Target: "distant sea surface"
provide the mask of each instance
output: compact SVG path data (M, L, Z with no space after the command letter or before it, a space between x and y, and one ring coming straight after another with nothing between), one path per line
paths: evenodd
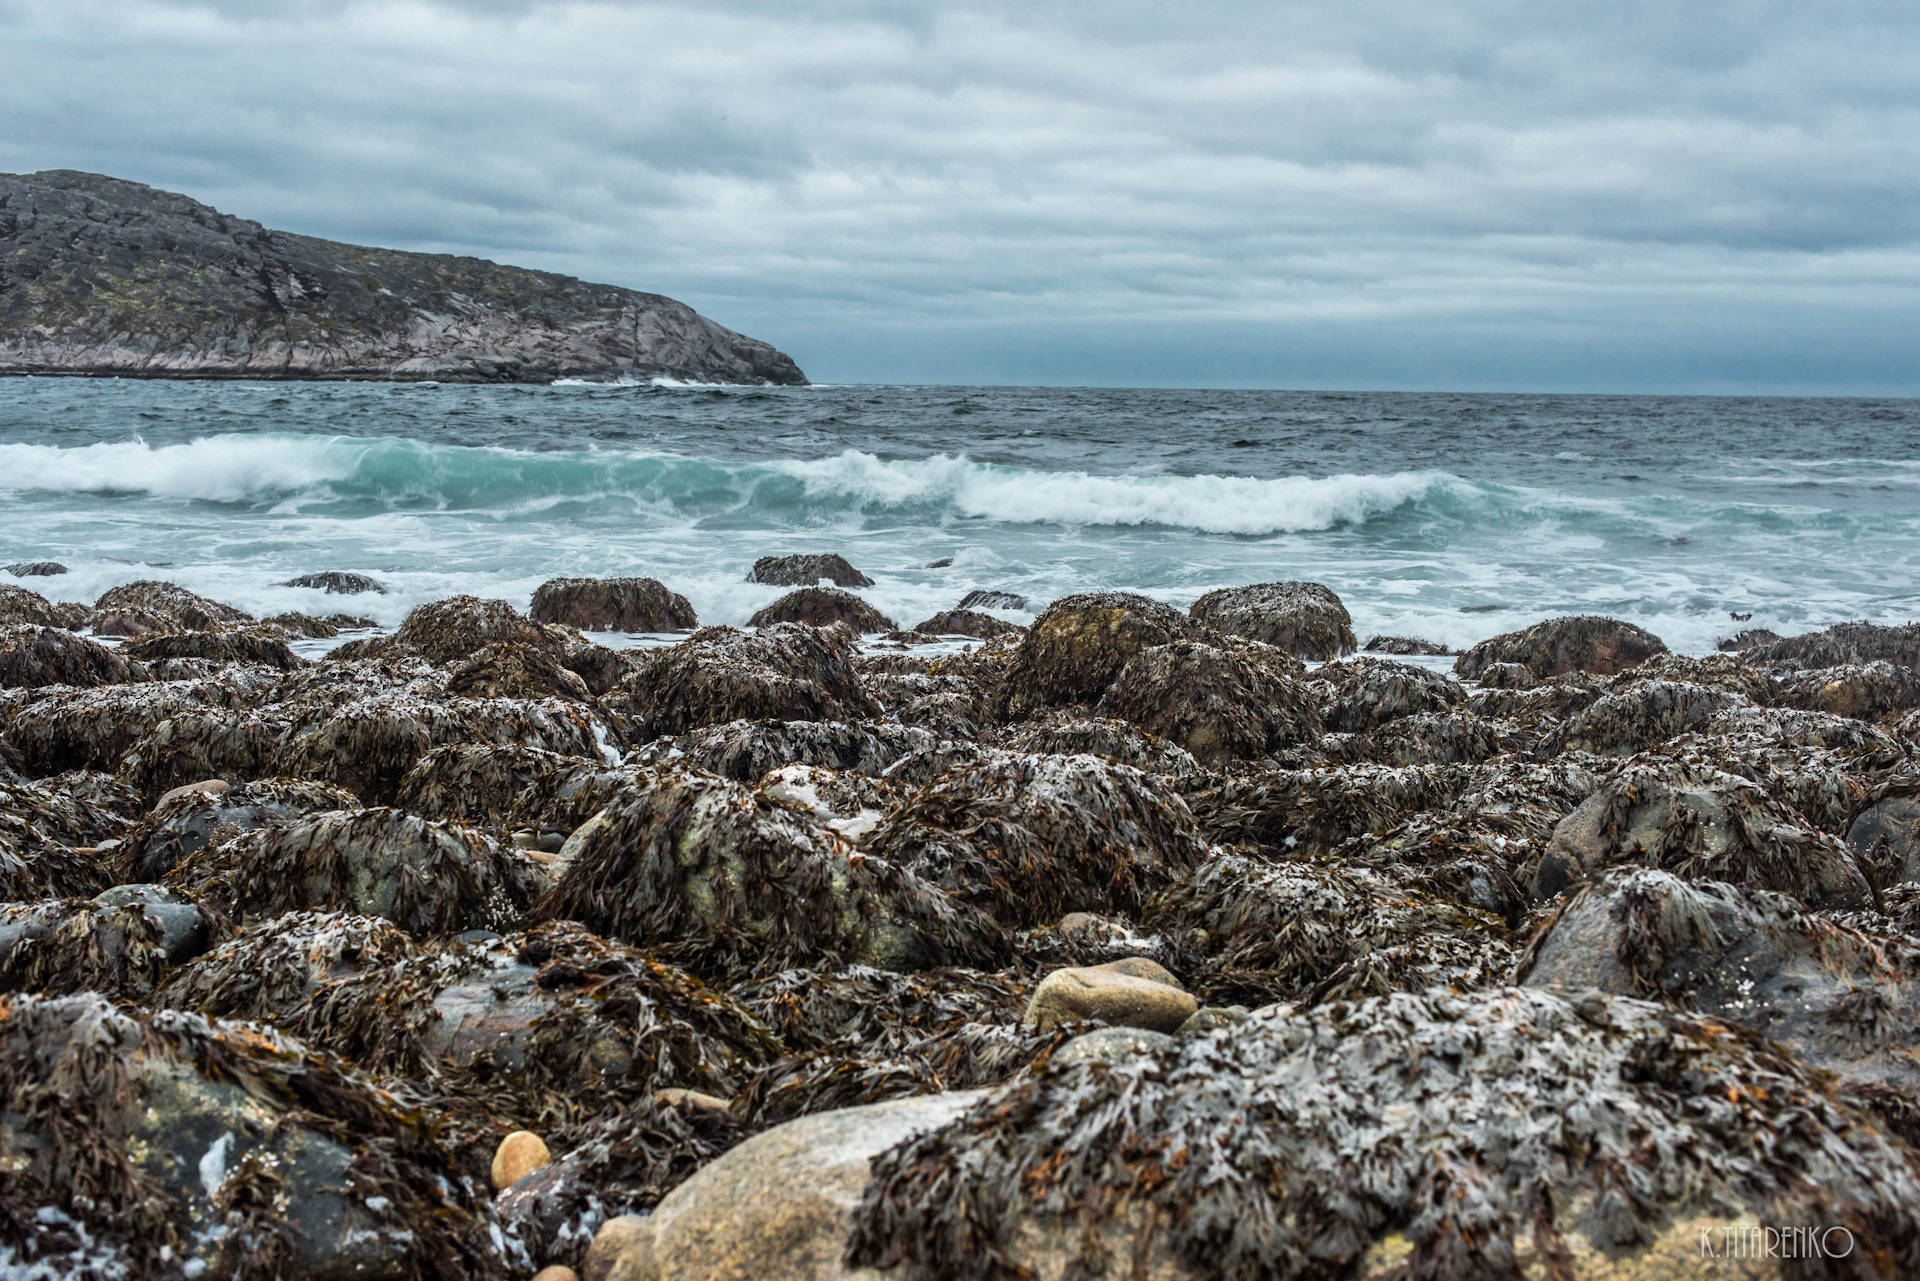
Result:
M0 378L0 561L60 560L70 574L16 581L59 599L90 601L117 582L162 577L257 613L353 611L392 626L419 602L465 592L521 605L546 578L635 574L657 577L691 598L703 622L739 623L782 592L745 581L757 556L837 550L877 581L862 593L904 627L952 606L973 587L1014 591L1038 607L1069 592L1126 588L1183 606L1211 588L1297 577L1327 583L1345 600L1359 634L1413 634L1455 647L1559 613L1605 613L1644 625L1681 651L1702 652L1743 626L1793 633L1851 618L1892 624L1920 617L1920 401L836 386L788 389L560 384L551 387L150 381ZM371 573L391 588L387 596L332 597L274 584L327 568Z

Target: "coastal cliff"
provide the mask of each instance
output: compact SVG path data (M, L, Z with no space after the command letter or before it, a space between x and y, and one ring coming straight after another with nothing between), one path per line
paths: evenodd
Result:
M730 331L671 298L472 258L361 247L267 229L184 196L105 176L66 170L0 176L0 374L108 375L133 377L352 378L489 382L546 382L558 378L663 378L720 383L806 385L807 379L791 358L768 344Z

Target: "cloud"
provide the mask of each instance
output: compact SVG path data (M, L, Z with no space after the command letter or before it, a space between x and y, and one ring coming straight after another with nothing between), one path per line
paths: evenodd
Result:
M0 7L0 169L91 168L183 191L269 225L354 241L471 253L667 292L788 349L817 377L1404 385L1920 389L1908 335L1920 312L1920 14L1909 4L1455 2L1245 3L712 3L690 4L13 2Z

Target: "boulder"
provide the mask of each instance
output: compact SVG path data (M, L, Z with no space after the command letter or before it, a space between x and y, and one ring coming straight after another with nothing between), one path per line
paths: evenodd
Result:
M51 602L39 594L23 588L0 584L0 626L27 625L75 630L85 625L88 612L84 606Z
M329 639L337 636L343 628L334 621L297 612L285 612L262 619L263 624L279 628L290 636L311 639Z
M545 885L537 867L517 851L502 849L477 830L425 820L390 808L323 812L283 826L257 829L186 856L162 882L177 894L203 902L232 917L258 918L292 910L333 909L382 916L415 935L447 934L480 926L497 927L524 910Z
M915 625L913 631L933 635L961 635L982 638L1001 636L1018 636L1025 632L1026 628L999 619L989 614L963 608L941 612Z
M1289 581L1215 590L1200 597L1188 610L1193 621L1218 632L1264 642L1312 662L1331 659L1354 652L1357 644L1345 606L1332 590L1318 583Z
M1175 1041L1168 1034L1127 1026L1117 1026L1098 1029L1078 1035L1054 1052L1051 1062L1056 1069L1086 1062L1117 1064L1148 1054L1159 1054L1171 1049ZM1200 1012L1188 1018L1189 1024Z
M490 828L508 828L542 813L542 801L581 777L606 770L604 761L513 744L454 743L432 749L417 760L397 786L395 806L426 818L481 825ZM542 827L557 831L557 826L543 823ZM577 822L564 825L569 832Z
M1764 667L1779 664L1791 664L1810 669L1848 665L1861 666L1881 661L1911 669L1920 669L1920 624L1887 627L1862 622L1837 624L1824 630L1747 648L1743 656L1750 662Z
M636 738L683 734L689 730L743 719L862 721L880 716L880 709L864 692L852 663L852 643L842 632L790 624L771 626L751 635L729 627L705 627L675 646L648 651L635 660L634 669L605 699L609 708L639 724L631 727Z
M1028 598L1020 594L987 589L976 589L968 592L961 601L956 612L997 609L1023 611L1029 608Z
M1020 640L1004 681L1003 698L1012 714L1024 716L1057 704L1095 701L1123 668L1147 649L1188 638L1193 629L1185 617L1171 607L1130 593L1108 592L1063 597L1046 608Z
M1870 721L1881 720L1920 705L1920 670L1879 660L1864 664L1831 665L1790 676L1776 688L1774 697L1781 705Z
M278 707L261 710L190 705L173 708L161 721L139 736L121 759L119 776L143 798L153 799L179 786L216 776L235 781L268 779L278 772L277 763L290 722Z
M1517 663L1526 665L1536 678L1549 678L1570 672L1586 672L1609 676L1633 667L1668 649L1660 639L1634 625L1599 616L1572 616L1549 619L1518 631L1481 641L1458 656L1453 671L1464 679L1475 679L1493 663Z
M1319 713L1303 685L1233 651L1191 640L1145 649L1115 676L1096 706L1099 714L1128 720L1186 749L1202 766L1217 767L1231 761L1263 759L1284 748L1312 741L1321 730Z
M166 659L200 658L223 664L238 662L264 664L284 671L307 665L306 660L295 655L289 647L285 633L274 627L221 628L217 629L175 632L151 630L129 640L120 648L126 657L148 663L156 663Z
M827 579L838 587L847 588L872 586L874 581L856 569L839 554L813 554L761 558L755 562L747 581L776 586L813 587L822 579Z
M17 562L5 566L6 572L17 577L57 576L69 572L66 566L57 562L49 561Z
M1790 894L1812 906L1846 909L1866 906L1871 887L1853 853L1840 838L1813 829L1805 817L1768 796L1764 789L1749 780L1699 764L1655 757L1635 759L1557 825L1534 878L1534 892L1544 900L1571 890L1605 868L1629 863L1657 867L1691 879L1710 879Z
M1739 696L1757 705L1767 705L1773 701L1773 691L1765 672L1736 655L1719 653L1695 657L1668 652L1658 654L1607 681L1604 688L1605 693L1621 692L1638 683L1657 681L1685 682Z
M749 620L751 626L758 628L780 623L801 623L823 628L843 623L856 633L889 632L896 630L895 623L865 601L849 592L835 588L803 587L790 592L770 605L756 612Z
M688 765L741 782L754 783L772 771L791 764L855 771L876 777L909 753L933 748L937 739L929 731L876 720L857 724L829 721L742 720L696 730L681 736L675 743Z
M188 856L253 830L292 822L317 812L353 808L358 804L350 792L324 783L287 779L251 781L217 791L201 790L161 804L125 837L115 852L116 869L126 881L157 882Z
M212 938L213 924L195 904L177 899L152 885L118 886L94 898L0 904L0 991L63 995L90 990L124 1001L139 1001L157 986L168 967L184 962L206 950Z
M1473 764L1507 753L1532 749L1537 737L1515 722L1502 720L1489 721L1466 711L1442 713L1419 713L1394 719L1366 733L1347 735L1325 735L1317 743L1328 761L1360 762L1394 766Z
M673 592L657 580L643 577L567 578L549 580L535 591L529 613L534 622L559 624L587 631L603 631L655 633L689 631L698 626L696 614L686 597Z
M55 780L39 784L0 778L0 901L29 902L50 898L86 897L106 888L112 879L103 859L92 849L96 841L117 836L129 826L127 818L58 787Z
M146 666L104 645L55 626L22 624L0 627L0 688L36 689L52 685L85 687L147 681L151 675Z
M1453 652L1445 646L1419 638L1377 635L1369 638L1361 647L1364 652L1397 655L1447 656Z
M274 772L335 783L373 805L395 800L401 779L430 749L471 737L456 711L440 698L403 689L380 691L341 705L314 700L287 730L273 762Z
M1413 664L1363 655L1323 664L1306 678L1309 690L1320 698L1319 716L1327 730L1351 734L1375 729L1399 717L1423 713L1444 713L1465 705L1468 695L1457 681Z
M203 598L173 583L145 580L114 587L95 600L90 623L95 634L137 636L149 631L210 631L222 624L254 622L252 617L239 609Z
M1846 840L1863 864L1877 872L1876 881L1884 885L1920 881L1920 796L1891 796L1877 801L1861 810L1846 832Z
M1382 766L1364 764L1292 770L1278 769L1237 777L1227 777L1208 787L1189 790L1185 799L1206 837L1223 844L1242 842L1291 850L1301 854L1325 851L1354 836L1384 829L1420 811L1448 806L1470 782L1470 775L1461 766Z
M594 694L584 679L561 662L561 655L544 646L507 643L486 644L469 656L448 662L447 694L476 698L557 699L588 705L594 704Z
M534 622L527 619L506 602L462 595L416 607L390 638L391 649L419 655L436 666L446 666L471 656L486 646L498 644L543 649L556 648L557 641Z
M1717 639L1716 644L1716 651L1739 653L1756 649L1776 643L1784 639L1776 633L1762 628L1744 629L1731 637Z
M984 1256L1016 1275L1101 1279L1239 1276L1568 1277L1670 1281L1701 1276L1703 1229L1724 1243L1729 1223L1848 1225L1855 1252L1841 1267L1888 1278L1920 1268L1920 1175L1913 1152L1825 1077L1746 1030L1619 996L1577 1005L1535 989L1505 988L1470 994L1401 994L1304 1010L1284 1004L1121 1065L1081 1062L1001 1086L951 1121L878 1148L842 1253L834 1218L792 1219L780 1249L792 1263L732 1275L969 1277ZM706 1231L671 1235L669 1218L646 1242L692 1275L718 1275L747 1227L777 1222L814 1175L803 1146L773 1147L755 1164L743 1145L674 1195L705 1214ZM762 1165L751 1185L706 1175Z
M1702 726L1726 708L1748 705L1746 699L1738 694L1681 681L1653 680L1631 683L1618 692L1606 693L1578 713L1550 740L1555 750L1569 748L1601 755L1628 756Z
M1089 754L1148 773L1184 779L1201 773L1200 765L1188 750L1126 720L1109 717L1072 717L1060 720L1051 717L1028 722L1005 740L1009 750L1026 754L1060 756Z
M1169 1034L1177 1030L1199 1007L1193 996L1171 984L1109 967L1069 967L1049 973L1035 989L1023 1016L1023 1023L1043 1031L1064 1023L1099 1021L1117 1027L1135 1028Z
M321 590L328 594L359 594L368 593L385 594L386 588L375 579L359 573L340 571L326 571L302 575L287 581L281 586Z
M6 738L34 774L47 775L74 769L116 770L131 748L168 718L182 712L210 708L231 708L237 698L236 690L209 680L104 685L96 688L52 688L21 709L6 726Z

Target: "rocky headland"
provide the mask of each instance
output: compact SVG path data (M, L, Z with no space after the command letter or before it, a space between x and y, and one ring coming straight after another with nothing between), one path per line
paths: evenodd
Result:
M89 606L0 590L0 1256L20 1276L1038 1281L1203 1278L1604 1281L1920 1276L1920 627L1844 626L1695 659L1609 618L1559 618L1474 646L1441 673L1416 637L1359 648L1339 598L1311 583L1215 592L1189 612L1125 592L1058 599L1024 629L967 608L859 640L858 570L813 563L756 571L796 593L759 628L700 627L684 597L652 579L555 579L525 615L508 603L456 596L309 660L297 639L357 625L352 617L257 619L168 583L126 584ZM596 629L683 629L674 645L616 651Z
M598 380L663 378L714 383L806 385L794 361L769 345L730 331L671 298L471 258L360 247L267 229L177 194L102 175L56 170L0 177L0 374L196 378L387 379L480 382L547 382L566 377Z

